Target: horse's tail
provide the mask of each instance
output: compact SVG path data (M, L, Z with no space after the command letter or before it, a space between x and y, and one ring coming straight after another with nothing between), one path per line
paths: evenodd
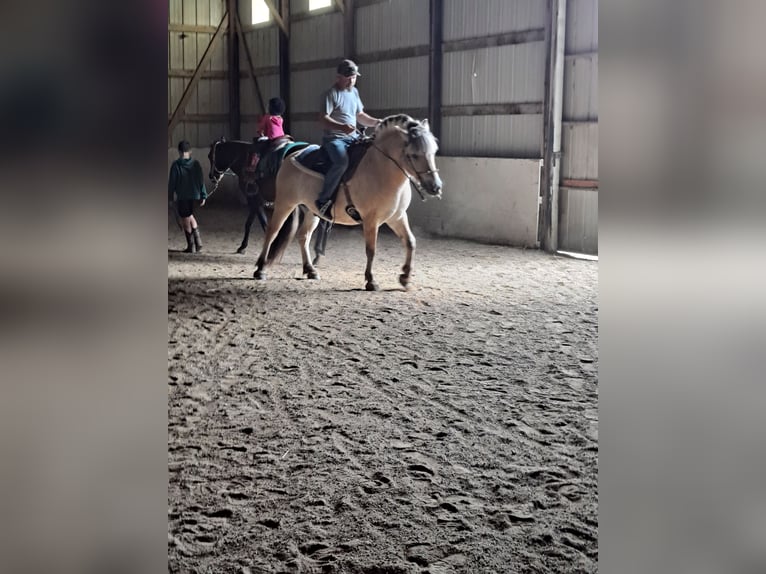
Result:
M265 265L269 265L275 262L280 262L284 254L287 247L295 236L299 226L300 214L299 207L296 207L283 224L271 245L265 261Z

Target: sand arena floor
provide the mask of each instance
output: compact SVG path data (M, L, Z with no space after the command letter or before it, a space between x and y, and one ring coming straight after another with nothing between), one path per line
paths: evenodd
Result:
M168 227L168 559L170 572L296 572L376 574L427 573L597 572L598 334L597 264L504 247L426 237L418 231L412 288L405 293L396 281L405 253L391 232L381 233L374 270L381 292L364 292L365 250L360 228L335 228L320 267L321 281L302 280L298 245L291 245L282 263L270 269L267 282L255 282L251 276L263 236L256 224L247 255L235 255L246 213L242 210L201 210L199 214L204 252L192 255L177 252L184 244L183 234L175 227Z

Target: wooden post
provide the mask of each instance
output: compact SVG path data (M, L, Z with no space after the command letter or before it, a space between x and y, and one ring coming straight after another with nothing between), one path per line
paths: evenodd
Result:
M238 0L227 0L229 16L228 55L229 83L229 133L231 138L236 140L240 138L241 121L240 98L240 66L238 32L234 22L238 15Z
M428 106L429 122L431 131L437 138L441 138L441 122L443 67L443 38L444 4L443 0L430 0L430 47L429 70L429 102Z
M284 118L284 129L285 133L290 133L290 113L291 109L290 100L290 72L289 49L290 17L289 19L289 0L280 0L280 13L284 28L280 27L279 38L279 64L280 86L280 96L285 103L286 111Z
M354 59L355 53L355 11L354 0L345 0L345 6L342 1L339 6L343 13L344 21L344 58Z
M186 87L169 121L168 128L168 140L171 141L173 132L184 113L185 107L194 89L202 76L203 69L209 60L213 50L227 26L227 22L228 10L223 16L221 21L197 66L189 83Z

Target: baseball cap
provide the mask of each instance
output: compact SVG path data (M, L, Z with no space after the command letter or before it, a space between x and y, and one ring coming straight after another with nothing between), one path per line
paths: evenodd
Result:
M337 69L337 73L345 77L350 77L356 75L361 76L358 70L356 63L349 59L345 59L338 65Z

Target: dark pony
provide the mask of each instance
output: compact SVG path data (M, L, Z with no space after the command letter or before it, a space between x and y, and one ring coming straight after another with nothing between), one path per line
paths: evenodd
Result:
M209 155L210 165L209 179L214 182L214 188L211 194L218 186L225 175L232 174L237 176L240 191L247 200L248 208L248 215L245 225L245 233L237 253L244 254L247 248L251 227L256 216L264 232L269 221L265 210L273 205L275 194L275 176L260 179L256 180L254 167L253 154L262 155L264 146L261 142L231 141L221 138L211 144Z

